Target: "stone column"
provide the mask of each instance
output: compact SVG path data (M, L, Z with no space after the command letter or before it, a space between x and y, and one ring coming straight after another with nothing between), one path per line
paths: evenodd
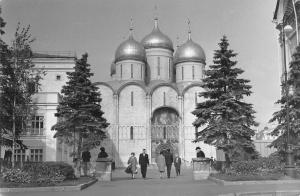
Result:
M115 148L113 153L115 154L111 156L115 157L114 158L116 165L119 166L119 161L120 163L119 156L119 101L118 97L119 98L117 94L115 94L113 95L114 103L115 120L114 125L114 141L113 141Z
M184 148L184 125L183 127L184 123L184 111L183 106L184 100L183 96L179 95L181 96L178 96L178 101L179 107L178 105L179 113L179 155L182 159L186 158L183 156L185 155Z
M152 150L151 147L151 97L148 93L146 96L146 144L147 152L149 156L149 160L151 163L152 153L151 155Z

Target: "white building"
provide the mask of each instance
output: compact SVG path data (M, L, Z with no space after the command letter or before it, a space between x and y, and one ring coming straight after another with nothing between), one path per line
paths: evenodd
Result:
M133 29L130 29L130 34L128 39L119 45L115 53L115 57L114 61L111 65L111 76L112 80L108 82L98 82L96 83L100 90L102 99L102 108L105 113L105 117L111 125L108 130L109 138L100 145L105 147L110 155L113 156L119 166L126 163L131 152L140 153L143 148L147 149L153 163L157 155L162 149L170 148L173 153L177 153L186 161L191 161L192 157L195 157L195 147L200 146L208 157L215 156L216 153L213 147L200 143L195 144L191 142L195 139L195 129L192 124L196 117L191 113L195 108L196 103L201 99L196 95L203 90L200 86L202 81L205 64L205 54L201 46L192 40L190 31L188 32L187 41L177 48L174 55L173 44L169 37L162 33L158 27L158 19L155 18L153 31L144 37L141 42L136 41L133 36Z
M187 41L174 51L173 44L169 37L162 33L158 27L158 19L154 19L154 28L152 32L144 37L140 43L133 38L133 29L130 29L129 38L116 49L114 61L111 65L111 81L105 82L97 82L102 100L101 104L104 116L110 124L108 130L108 138L99 145L105 147L109 155L113 157L118 167L126 163L131 152L140 153L144 147L147 150L153 164L157 155L161 150L170 148L173 153L178 153L184 161L190 162L195 155L195 147L200 146L208 157L216 157L215 148L202 143L191 143L195 138L195 129L192 124L196 117L191 113L195 108L196 103L200 101L198 93L204 90L200 87L202 81L205 64L205 54L201 46L192 40L190 30L187 36ZM40 109L34 120L31 133L21 138L29 148L31 159L37 161L71 161L69 155L72 150L53 138L55 132L50 129L58 121L54 115L59 101L61 88L67 81L66 72L72 71L75 63L75 55L52 55L39 54L33 59L37 69L43 68L46 72L41 89L34 99ZM17 150L17 160L23 159L25 151ZM99 149L92 150L92 159L96 159Z

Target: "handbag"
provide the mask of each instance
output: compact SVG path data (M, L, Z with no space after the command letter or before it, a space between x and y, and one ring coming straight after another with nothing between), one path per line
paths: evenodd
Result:
M128 166L127 166L126 170L125 168L125 173L131 174L132 172L131 165L130 165Z

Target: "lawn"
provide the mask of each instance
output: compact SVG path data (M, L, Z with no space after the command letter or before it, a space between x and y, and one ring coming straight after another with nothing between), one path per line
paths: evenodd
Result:
M88 177L82 177L78 179L74 180L66 180L60 183L56 184L36 184L30 183L26 184L18 183L4 182L1 176L0 181L0 188L15 188L32 187L41 187L58 186L74 186L82 184L87 183L95 179L96 178Z

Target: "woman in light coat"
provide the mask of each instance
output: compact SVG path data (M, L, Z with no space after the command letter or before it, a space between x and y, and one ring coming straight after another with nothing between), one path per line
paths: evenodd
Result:
M132 152L130 157L128 161L128 164L131 168L132 179L133 179L136 177L134 176L137 172L137 160L135 156L135 154L136 153Z
M159 156L157 158L157 163L158 169L160 173L160 178L162 179L164 174L166 165L165 160L165 158L162 151L161 151Z

